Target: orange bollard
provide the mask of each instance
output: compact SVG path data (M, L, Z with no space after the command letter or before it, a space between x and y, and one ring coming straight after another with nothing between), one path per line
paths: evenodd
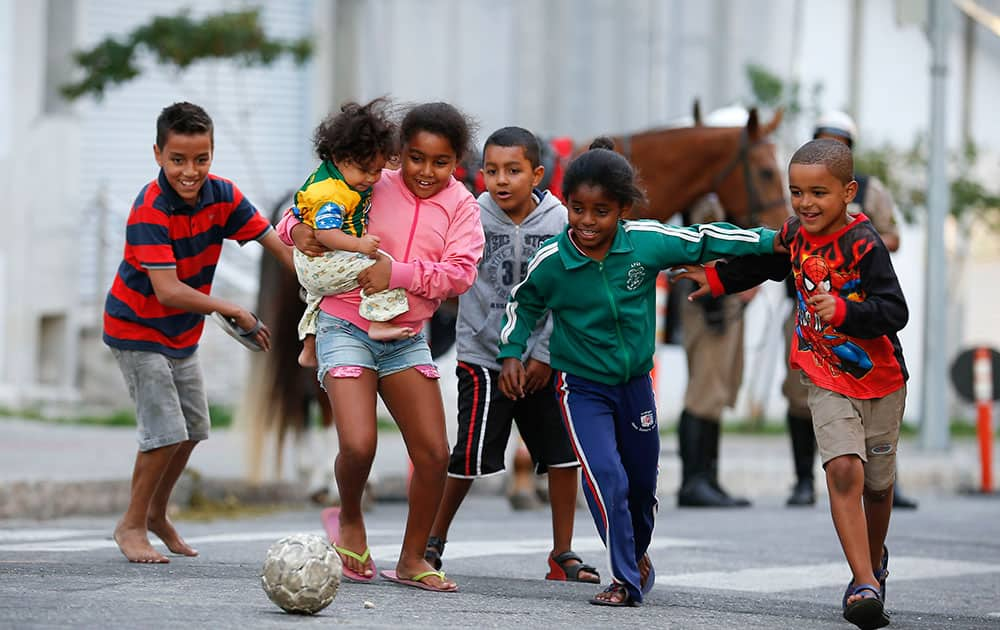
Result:
M654 350L653 366L650 372L650 377L653 390L654 400L656 399L657 389L657 357Z
M666 333L665 324L667 311L669 290L670 291L668 275L666 271L660 271L657 276L655 287L655 341L657 344L666 342Z
M992 411L993 401L992 382L992 359L989 350L985 348L977 348L974 353L973 362L973 386L977 408L977 434L980 448L981 470L981 491L986 494L991 493L993 488L992 475Z

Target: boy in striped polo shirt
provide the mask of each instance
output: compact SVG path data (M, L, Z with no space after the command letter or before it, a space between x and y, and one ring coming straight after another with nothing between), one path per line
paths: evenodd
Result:
M256 240L291 268L291 250L280 241L268 223L232 182L209 173L214 150L213 121L201 107L184 102L166 107L158 117L154 156L161 169L158 177L140 191L129 214L123 258L106 300L103 338L117 360L135 404L139 447L133 472L129 506L114 530L114 539L129 562L166 563L169 559L152 548L147 538L149 530L158 536L172 553L190 556L198 555L179 535L165 514L170 495L197 442L208 437L210 421L202 375L196 352L206 314L217 313L236 325L266 351L270 345L270 333L248 309L209 294L224 238L245 242Z

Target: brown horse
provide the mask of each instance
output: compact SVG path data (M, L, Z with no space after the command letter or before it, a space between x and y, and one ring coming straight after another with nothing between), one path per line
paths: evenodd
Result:
M649 130L633 134L614 136L615 148L629 159L636 168L647 191L648 204L636 212L638 216L666 221L687 209L704 194L715 193L728 214L727 220L743 227L759 225L778 227L787 215L788 210L774 146L768 138L781 122L780 110L766 125L759 124L757 110L751 109L744 127L710 127L699 125L696 105L695 126ZM241 414L249 429L251 478L258 479L262 475L265 444L271 438L276 449L277 471L281 471L281 456L285 439L290 431L298 433L305 428L311 399L319 401L326 426L331 421L326 396L317 394L315 373L298 367L296 360L300 345L297 336L297 323L303 309L295 275L278 267L271 257L263 256L262 263L259 314L272 328L272 351L253 356L251 380ZM436 355L447 349L454 337L452 319L450 334L448 327L433 328L432 345ZM479 164L465 164L466 182L471 187Z
M757 109L750 109L746 127L709 127L701 125L696 103L695 110L695 126L652 130L629 135L612 137L617 151L625 155L637 170L647 191L648 205L637 210L637 216L667 221L676 214L683 213L705 194L715 193L728 214L727 220L743 227L763 225L777 228L789 214L774 144L768 139L780 123L783 113L779 110L768 125L759 124Z

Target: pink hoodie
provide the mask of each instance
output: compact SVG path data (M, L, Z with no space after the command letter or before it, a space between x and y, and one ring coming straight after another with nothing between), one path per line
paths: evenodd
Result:
M453 178L445 188L431 198L419 199L405 186L400 172L386 169L374 189L368 232L381 238L380 248L394 257L389 288L404 288L408 293L409 311L391 320L395 324L421 329L444 299L462 294L472 286L477 274L477 266L483 253L484 237L477 200L462 184ZM370 322L359 315L360 289L325 298L320 305L324 312L353 323L367 332ZM276 227L279 237L287 244L291 244L290 231L297 220L287 212Z

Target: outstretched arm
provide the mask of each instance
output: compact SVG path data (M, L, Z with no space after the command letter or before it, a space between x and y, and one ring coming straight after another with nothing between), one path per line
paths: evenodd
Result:
M174 268L147 269L157 300L165 306L194 313L209 314L216 311L228 318L232 318L241 329L250 330L255 326L257 319L253 313L234 303L203 293L179 280ZM270 333L267 327L262 325L255 338L264 350L270 349Z
M791 271L791 264L787 253L778 253L760 256L744 256L725 261L721 261L710 267L691 265L672 268L669 273L671 284L681 279L689 279L698 284L698 288L688 296L691 301L707 295L716 296L741 292L757 286L767 280L782 281Z
M641 221L632 223L628 227L630 234L645 234L644 239L654 238L659 246L657 258L662 269L680 265L701 263L724 258L750 255L769 254L775 251L776 231L765 228L742 229L727 223L714 223L681 227Z

